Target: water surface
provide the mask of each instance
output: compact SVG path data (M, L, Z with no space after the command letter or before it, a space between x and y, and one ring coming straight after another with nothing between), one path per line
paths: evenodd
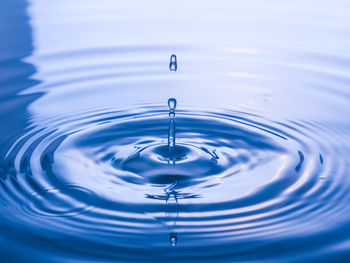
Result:
M346 262L350 254L350 207L349 181L350 125L347 116L350 112L349 2L343 1L244 1L150 1L69 1L49 2L41 0L5 0L0 3L0 34L7 40L0 43L0 194L0 253L5 262L215 262Z

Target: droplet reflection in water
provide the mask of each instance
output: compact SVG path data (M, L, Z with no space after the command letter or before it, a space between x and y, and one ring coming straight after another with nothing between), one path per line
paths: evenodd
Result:
M172 247L176 246L177 242L177 234L175 233L171 233L170 235L170 239L171 245Z

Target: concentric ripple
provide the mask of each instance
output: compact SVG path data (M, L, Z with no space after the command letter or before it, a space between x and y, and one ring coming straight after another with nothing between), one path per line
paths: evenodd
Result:
M344 179L345 163L336 158L328 158L334 154L343 155L348 154L341 148L324 148L323 141L330 140L327 128L314 123L292 121L281 123L255 115L237 111L206 112L180 109L175 117L176 137L174 152L169 156L168 134L169 118L166 107L159 105L121 111L108 110L82 113L75 119L59 118L45 128L34 127L17 141L7 155L6 175L1 182L1 204L11 207L11 219L19 223L19 229L28 225L41 227L34 235L43 235L48 232L62 249L81 254L87 253L86 247L94 246L91 256L130 260L151 259L154 251L163 250L161 259L177 260L183 256L193 260L233 255L240 257L241 250L247 252L254 250L255 256L264 256L264 248L276 245L275 241L296 246L293 240L307 242L313 236L323 235L323 231L339 225L338 210L342 208L342 198L348 185L335 183ZM316 139L312 135L316 130L318 134ZM309 253L313 247L304 247ZM211 249L202 251L208 245Z
M25 10L16 7L17 0L0 1L6 16L0 16L0 31L6 40L0 46L0 261L76 263L81 262L190 262L269 262L346 262L350 255L350 182L349 178L350 128L347 116L350 111L349 15L346 1L295 1L289 4L276 1L151 1L52 1L32 0L28 17L23 17Z

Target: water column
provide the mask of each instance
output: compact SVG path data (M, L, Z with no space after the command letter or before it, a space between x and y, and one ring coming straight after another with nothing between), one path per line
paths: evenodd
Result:
M177 104L176 99L172 98L171 97L168 101L169 111L169 115L170 119L168 127L168 163L174 165L175 165L175 155L174 157L175 151L175 122L174 118L175 116L176 102ZM175 54L172 54L170 58L169 69L171 72L175 72L177 69L177 58Z
M168 100L169 112L168 137L168 161L169 165L175 166L175 139L176 135L175 116L175 111L177 102L175 98L171 98ZM178 184L176 180L173 184L165 189L166 195L166 202L168 211L167 216L173 218L178 218L178 205L177 192L172 189ZM170 226L170 233L169 240L172 247L176 246L178 238L177 237L177 233L175 232L176 220L174 220L173 226ZM176 55L172 54L170 58L169 70L174 73L177 69L177 60Z
M169 118L170 118L168 126L168 161L169 165L175 166L175 135L176 133L175 120L176 99L172 98L168 99L169 113ZM166 188L165 187L167 209L166 216L170 218L178 218L178 208L177 210L178 205L177 192L172 189L177 185L177 181L176 181ZM172 247L176 246L177 242L177 234L174 230L176 225L176 220L174 220L173 226L170 226L170 237L169 239Z
M175 116L176 102L177 104L176 99L172 98L171 97L168 101L169 111L169 116L170 118L168 128L168 163L174 165L175 165L175 137L176 131L175 120L174 118Z

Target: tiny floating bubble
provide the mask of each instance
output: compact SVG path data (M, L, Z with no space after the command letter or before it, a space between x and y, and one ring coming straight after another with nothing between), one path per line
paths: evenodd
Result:
M177 69L177 59L176 55L172 54L170 58L170 61L169 68L171 72L175 72Z

